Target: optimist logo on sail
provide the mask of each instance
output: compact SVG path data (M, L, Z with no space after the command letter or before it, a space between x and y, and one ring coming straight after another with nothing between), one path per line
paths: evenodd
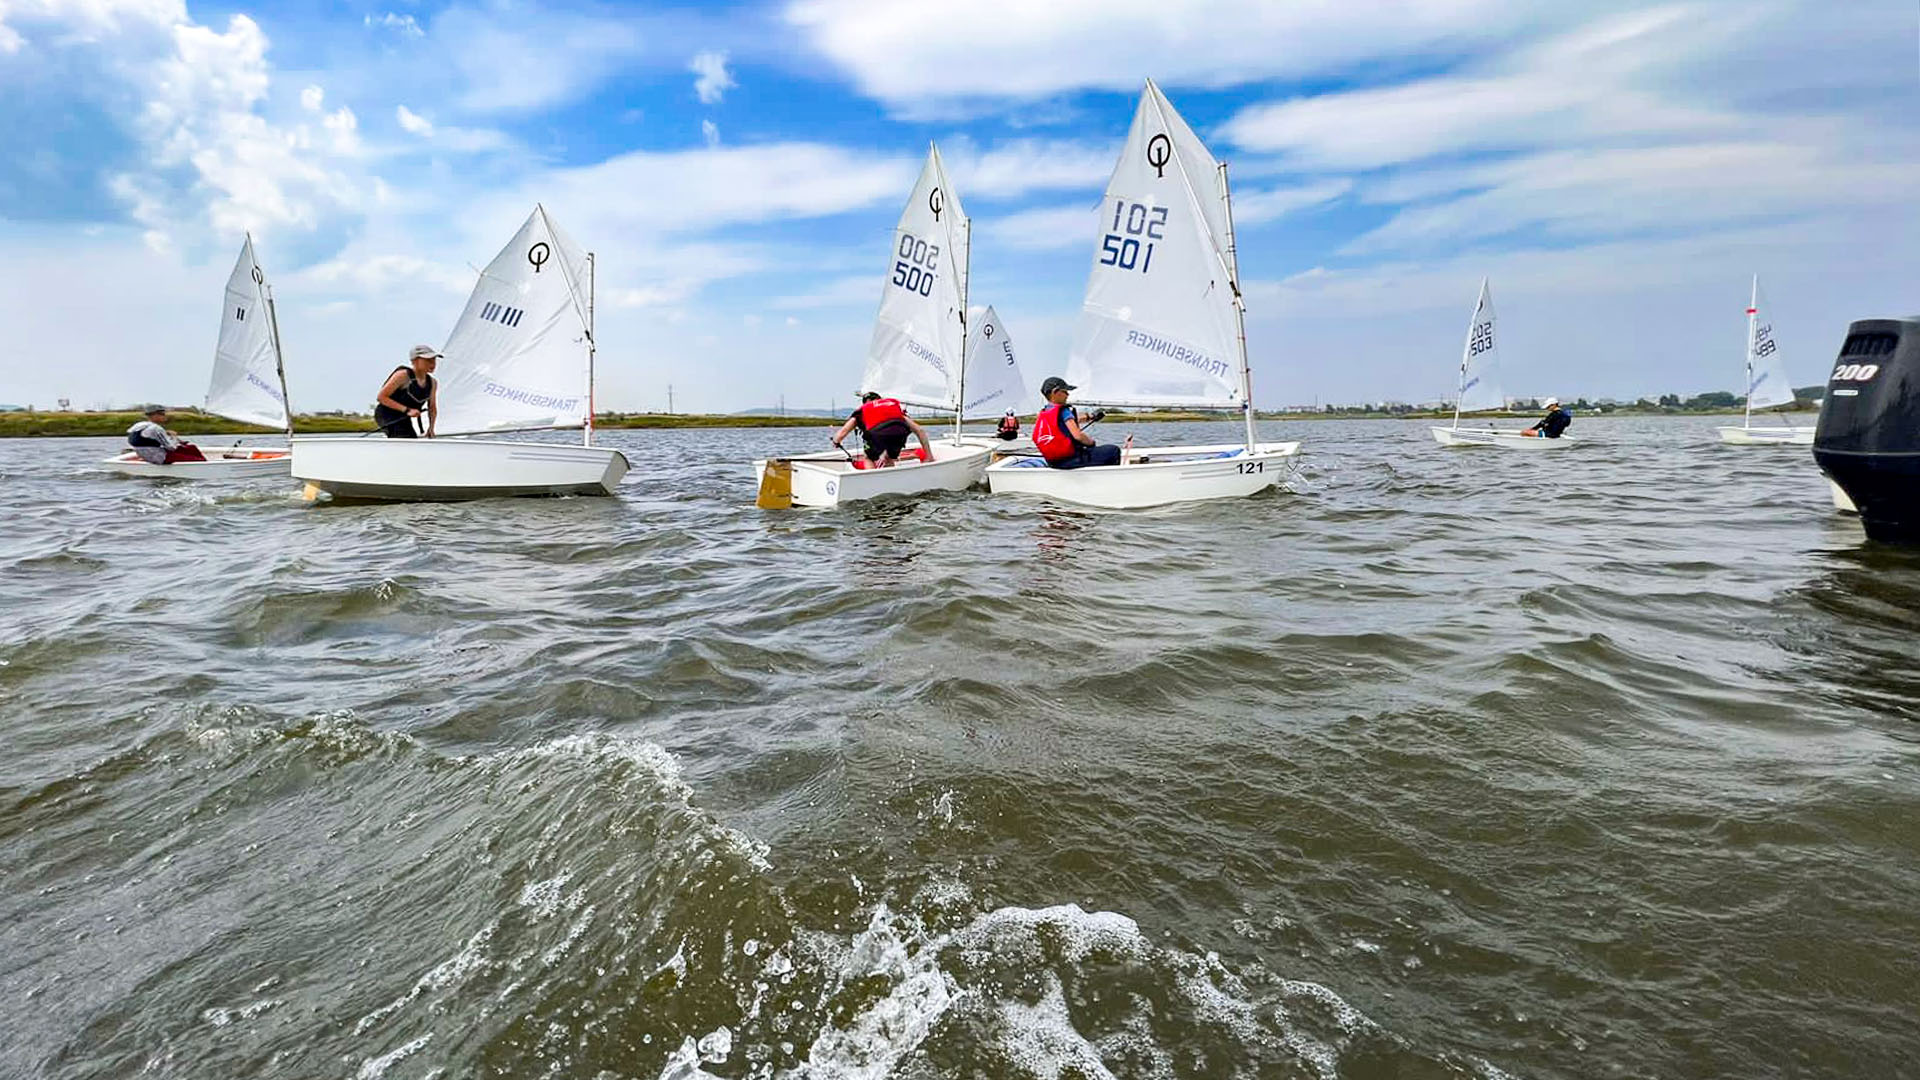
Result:
M1166 357L1213 377L1226 377L1230 371L1229 365L1180 343L1137 330L1128 330L1126 337L1126 343L1147 352Z

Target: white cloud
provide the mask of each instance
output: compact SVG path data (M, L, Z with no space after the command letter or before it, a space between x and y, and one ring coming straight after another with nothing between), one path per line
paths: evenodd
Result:
M1237 0L983 0L944 8L933 33L923 7L877 0L793 0L784 16L822 54L845 70L865 93L903 110L939 109L955 102L1029 100L1082 89L1135 91L1146 73L1167 84L1218 87L1263 79L1339 71L1364 58L1427 51L1451 52L1492 42L1547 17L1540 6L1515 0L1408 0L1398 3L1340 3L1333 0L1250 4Z
M770 306L777 310L809 310L823 308L854 306L876 307L880 295L882 278L876 269L875 273L843 276L807 292L779 297L772 300Z
M403 37L412 38L422 38L426 34L413 15L396 13L389 11L377 16L370 14L364 16L363 20L365 27L389 30Z
M430 29L440 47L436 56L450 66L460 106L476 112L528 112L573 100L643 55L646 45L639 19L613 13L593 14L524 5L490 5L483 7L451 6L434 17Z
M990 244L1012 250L1033 251L1056 250L1092 246L1098 208L1093 201L1079 204L1036 208L986 220L979 226L979 232Z
M301 90L300 101L303 109L309 112L318 112L322 109L325 95L323 88L317 85L310 85Z
M722 101L726 91L738 85L727 68L728 54L723 51L703 51L693 56L688 69L697 75L694 88L697 99L704 105L714 105Z
M710 150L720 146L720 134L717 126L711 119L703 119L701 123L701 129L704 143Z
M1324 207L1350 192L1354 185L1350 179L1338 178L1291 186L1260 189L1250 188L1232 193L1233 218L1237 225L1251 225L1270 221L1295 211Z
M396 107L396 119L400 127L409 133L425 138L431 138L434 132L434 126L431 121L415 113L402 103Z

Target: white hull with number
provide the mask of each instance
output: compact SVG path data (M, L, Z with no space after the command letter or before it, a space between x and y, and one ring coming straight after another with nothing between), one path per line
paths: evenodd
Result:
M791 496L794 505L824 507L884 496L905 496L938 491L962 491L980 484L990 456L989 449L966 442L934 441L932 462L904 460L888 468L856 468L846 455L838 452L812 454L783 459L791 463ZM756 460L753 464L756 483L763 481L767 460Z
M1744 427L1722 426L1717 429L1723 443L1735 445L1812 445L1816 428L1809 426L1760 426Z
M459 438L403 439L350 437L311 437L292 440L292 477L338 499L395 501L451 501L518 496L611 495L628 470L629 462L619 450L597 446Z
M1180 502L1249 496L1281 482L1288 458L1297 453L1299 442L1259 443L1251 454L1243 444L1226 444L1135 448L1125 464L1060 470L1048 466L1037 456L1008 457L994 463L985 471L992 493L1035 495L1073 504L1108 509L1138 509Z
M288 476L291 457L286 447L233 447L221 448L201 447L208 460L201 462L182 462L155 465L130 452L106 459L100 464L108 470L126 476L188 480L228 480Z
M1439 445L1453 447L1490 446L1519 450L1540 451L1571 446L1576 440L1567 437L1553 438L1522 435L1519 431L1491 429L1432 427L1430 430Z

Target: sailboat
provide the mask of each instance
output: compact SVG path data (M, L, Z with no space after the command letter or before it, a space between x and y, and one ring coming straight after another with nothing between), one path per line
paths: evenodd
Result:
M1783 360L1772 334L1771 319L1764 313L1755 274L1747 312L1748 324L1746 355L1747 390L1743 423L1740 427L1722 426L1717 429L1723 443L1739 445L1812 445L1816 428L1810 426L1753 426L1753 410L1792 404L1796 397L1789 383Z
M1525 450L1540 450L1571 445L1575 440L1565 437L1554 439L1528 436L1517 430L1502 430L1489 427L1460 427L1461 413L1504 408L1505 400L1499 377L1497 319L1488 280L1483 278L1463 349L1460 365L1454 418L1451 426L1429 428L1441 446L1494 446Z
M249 233L227 283L211 379L204 410L241 422L291 431L283 362L272 294L256 257ZM203 448L207 461L152 464L130 450L102 462L107 469L124 475L186 479L230 479L288 475L290 456L287 447L234 447Z
M826 506L884 495L904 495L941 490L963 490L980 482L991 452L982 442L962 436L961 424L966 414L968 369L966 304L970 250L970 224L936 147L930 144L926 162L893 234L882 296L861 387L907 406L954 413L952 435L932 442L931 460L912 442L894 467L874 468L849 452L836 451L754 461L761 507Z
M1179 408L1240 411L1245 423L1243 443L1139 448L1115 466L1057 469L1031 456L1007 457L986 469L992 492L1031 494L1098 508L1136 508L1190 500L1245 496L1280 482L1285 459L1298 451L1298 442L1257 442L1226 166L1215 159L1154 83L1148 79L1100 208L1093 260L1065 377L1078 388L1074 405L1131 408Z
M435 439L312 436L293 439L292 476L335 498L429 501L536 495L611 495L630 465L619 450L593 445L594 331L594 255L582 252L538 204L514 237L485 268L445 345ZM584 431L580 445L461 437L512 432L572 430Z
M997 420L1011 408L1017 413L1031 402L1031 394L1020 369L1011 335L993 307L989 305L971 320L965 353L965 402L961 411L961 420ZM961 441L1003 452L1009 443L994 433L962 432Z

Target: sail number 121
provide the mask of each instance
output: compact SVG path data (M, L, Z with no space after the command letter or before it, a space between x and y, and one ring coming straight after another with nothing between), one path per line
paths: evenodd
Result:
M1116 199L1110 232L1103 238L1099 263L1127 270L1137 269L1143 273L1148 272L1155 246L1154 241L1164 239L1164 227L1168 219L1168 207L1148 207L1147 205Z

